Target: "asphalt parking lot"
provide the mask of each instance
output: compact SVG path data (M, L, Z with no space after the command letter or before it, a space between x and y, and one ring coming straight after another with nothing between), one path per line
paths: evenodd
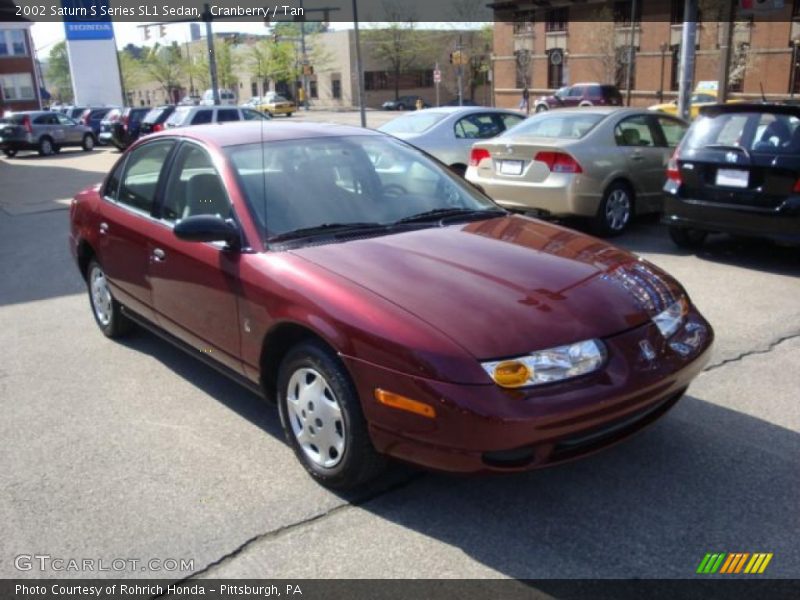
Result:
M78 576L86 573L16 568L15 557L35 554L78 559L191 560L191 567L167 572L143 569L87 573L94 576L381 578L690 578L706 552L772 552L769 577L796 577L800 569L800 542L796 536L800 475L800 249L714 237L697 256L674 248L656 219L640 222L618 242L676 275L714 327L718 338L710 365L671 412L643 434L591 458L555 468L513 476L457 477L397 467L371 489L355 495L336 495L313 484L284 443L276 411L239 387L142 330L120 343L106 340L95 326L82 281L67 249L67 201L77 190L102 178L119 154L106 148L90 153L70 149L47 159L31 154L0 162L0 421L0 578ZM324 114L313 112L300 118L358 123L358 113ZM392 115L370 113L371 126Z

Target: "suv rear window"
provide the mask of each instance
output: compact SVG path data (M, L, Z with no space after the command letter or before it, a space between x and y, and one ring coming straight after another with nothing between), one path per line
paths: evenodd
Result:
M691 128L684 146L690 149L699 149L711 146L719 146L740 147L751 152L759 154L800 154L800 119L794 115L764 112L736 112L707 116L701 116Z

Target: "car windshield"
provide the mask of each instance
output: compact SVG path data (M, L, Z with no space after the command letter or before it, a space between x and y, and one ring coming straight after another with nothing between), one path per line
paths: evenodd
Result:
M158 108L153 108L148 112L143 120L149 122L153 122L157 121L164 111L165 109L163 106Z
M552 114L542 113L529 118L506 131L501 137L510 136L510 135L560 139L579 139L583 137L598 123L603 119L605 115L588 113L574 114L565 114L556 112Z
M705 148L728 149L739 148L757 154L800 154L800 118L794 115L765 112L733 112L701 117L691 127L684 144L684 149L701 149Z
M410 113L394 119L382 125L378 129L381 131L392 134L421 133L431 128L432 126L446 118L447 114L443 113L429 112L423 112L419 113Z
M437 224L444 216L498 210L497 206L463 180L422 153L389 136L359 135L249 144L229 147L226 151L239 179L240 185L265 239L269 240L302 230L335 226L358 226L391 227L403 220L425 221L427 216L437 216L430 221Z

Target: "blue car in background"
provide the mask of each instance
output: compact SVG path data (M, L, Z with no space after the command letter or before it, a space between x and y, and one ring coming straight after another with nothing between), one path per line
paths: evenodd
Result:
M83 124L89 126L92 130L96 139L100 139L101 127L101 123L108 113L114 110L119 110L119 107L107 106L105 107L89 107L84 110L79 120Z

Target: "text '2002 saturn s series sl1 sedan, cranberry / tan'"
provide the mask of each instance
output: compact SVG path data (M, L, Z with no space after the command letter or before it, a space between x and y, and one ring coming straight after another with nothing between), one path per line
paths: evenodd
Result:
M108 337L122 335L135 323L152 330L275 403L289 443L308 472L323 485L341 489L360 485L379 473L387 455L426 467L458 472L513 471L559 463L606 447L661 417L677 401L707 361L714 334L678 282L652 264L597 239L552 224L508 213L438 162L403 142L371 130L329 125L272 123L182 128L142 138L123 155L103 183L79 193L71 205L71 249L86 280L95 321Z

